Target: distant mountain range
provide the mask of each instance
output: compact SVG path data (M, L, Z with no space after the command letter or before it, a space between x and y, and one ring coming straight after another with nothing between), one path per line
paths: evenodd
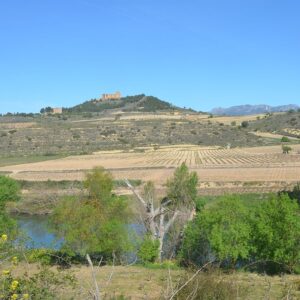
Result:
M221 115L247 115L256 114L276 112L283 112L291 110L296 110L300 108L298 105L294 104L289 104L287 105L278 106L260 105L244 105L234 106L227 108L222 108L220 107L212 109L211 112L212 114Z

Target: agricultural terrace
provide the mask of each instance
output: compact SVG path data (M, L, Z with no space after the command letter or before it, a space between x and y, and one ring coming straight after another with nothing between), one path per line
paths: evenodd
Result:
M179 146L169 146L137 148L131 151L102 151L89 155L72 156L41 162L13 165L0 168L0 172L8 172L12 177L17 179L37 181L52 180L82 180L85 172L96 166L102 166L112 171L116 179L140 179L144 181L152 180L159 186L164 184L177 166L184 162L193 170L197 171L200 179L200 185L213 188L228 186L252 186L258 183L261 188L267 186L271 187L276 190L287 184L293 184L300 179L300 145L294 145L291 154L283 154L280 146L226 149L214 147L203 147L188 145Z

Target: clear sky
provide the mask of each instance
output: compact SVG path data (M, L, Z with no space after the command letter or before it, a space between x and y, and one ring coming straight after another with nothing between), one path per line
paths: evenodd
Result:
M96 0L2 0L0 6L0 112L21 112L38 111L45 106L71 106L93 98L98 98L102 93L120 90L122 94L127 95L142 93L153 95L177 105L189 107L199 110L208 110L217 106L228 106L242 104L268 104L275 105L292 103L300 104L300 1L293 0Z

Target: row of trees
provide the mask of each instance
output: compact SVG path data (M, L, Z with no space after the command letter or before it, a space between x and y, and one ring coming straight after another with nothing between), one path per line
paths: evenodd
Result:
M139 249L140 258L146 262L155 260L160 261L171 252L175 253L185 223L191 218L197 193L197 186L198 178L195 172L190 173L184 163L175 173L173 177L167 182L167 196L162 199L158 199L152 182L146 182L142 195L137 192L130 182L126 180L127 186L132 190L139 201L138 211L143 224L139 224L133 213L127 197L113 195L113 179L110 173L102 168L96 168L91 172L87 174L84 184L87 192L80 197L67 197L55 208L50 221L52 229L58 237L64 240L63 250L73 254L78 253L82 255L89 254L99 254L106 259L122 258L122 255ZM144 238L132 228L133 223L145 233Z
M128 198L112 195L113 182L110 173L101 168L96 169L88 175L85 184L89 194L81 199L67 198L55 209L52 219L53 228L60 237L64 238L66 247L82 254L87 253L100 253L109 259L114 255L118 257L126 252L138 249L139 260L146 262L161 261L165 258L173 258L177 256L184 265L202 265L210 261L217 263L222 266L231 268L249 265L266 265L274 270L283 270L294 271L300 260L300 229L299 206L296 200L291 200L288 194L270 195L269 199L260 201L255 205L250 205L235 195L231 196L225 196L218 202L205 206L197 196L197 190L198 178L196 172L190 172L185 164L182 164L167 182L167 192L165 197L161 199L157 197L154 185L150 182L146 183L141 194L125 179L126 184L133 192L139 204L138 210L144 232L143 238L130 234L130 224L137 221L129 208Z
M297 200L290 199L299 197L299 187L289 194L283 193L272 195L266 200L262 200L254 205L250 205L235 195L222 197L219 201L205 206L197 195L198 178L196 172L190 172L185 164L182 164L167 182L166 196L162 198L157 197L154 184L150 182L146 183L142 192L138 192L129 180L125 180L127 186L133 191L138 204L138 214L134 214L128 197L114 195L113 190L113 179L111 174L102 168L96 168L86 176L84 183L86 190L80 197L67 197L60 202L51 216L51 227L58 237L63 239L64 243L62 251L83 256L87 254L99 255L108 260L117 259L121 260L124 255L137 252L141 262L160 262L165 258L178 258L185 265L200 266L212 261L222 266L232 268L251 265L266 265L278 270L294 271L299 264L300 254L300 212ZM18 200L20 196L19 187L13 179L0 176L0 202L1 210L0 219L1 233L7 233L11 236L16 227L14 222L6 215L4 206L6 202ZM142 235L133 230L132 224L137 222L139 216L141 221Z

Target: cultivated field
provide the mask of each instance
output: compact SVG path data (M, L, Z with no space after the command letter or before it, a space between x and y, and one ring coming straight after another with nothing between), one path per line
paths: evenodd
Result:
M102 166L112 171L116 179L140 179L144 181L152 180L159 186L163 186L167 179L182 162L186 163L190 168L198 173L200 180L200 186L209 189L243 189L250 190L257 187L263 188L269 187L272 191L298 182L300 178L300 145L294 145L291 154L283 154L280 146L226 149L214 147L202 147L190 145L162 146L155 150L151 147L137 148L131 151L102 151L89 155L71 156L64 158L40 162L1 167L0 172L11 172L10 176L18 179L39 181L50 180L82 180L86 171L96 166Z

